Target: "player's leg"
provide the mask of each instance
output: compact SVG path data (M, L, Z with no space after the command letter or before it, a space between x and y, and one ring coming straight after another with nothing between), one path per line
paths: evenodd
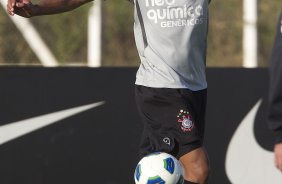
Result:
M149 153L157 151L166 152L175 156L182 162L187 174L186 180L193 182L200 182L206 180L208 173L208 166L207 157L202 147L204 131L204 127L206 96L206 90L195 92L183 89L179 90L175 89L156 89L137 86L136 89L136 100L138 109L144 124L144 130L141 143L140 150L141 155L145 155Z
M191 112L192 119L194 122L196 130L193 130L188 134L181 139L182 145L180 148L180 153L182 153L178 157L184 168L186 182L184 184L192 183L203 184L207 183L209 172L209 163L207 154L203 145L204 138L205 122L206 100L206 89L198 92L183 92L187 94L185 98L186 98L189 105L188 106L192 107ZM191 140L191 139L196 141L187 142L184 140ZM195 134L193 134L193 131L198 132Z
M204 148L202 147L200 147L180 157L180 159L179 159L182 164L184 169L184 173L185 179L186 180L184 184L195 183L200 184L204 184L208 181L207 180L209 173L209 165L207 155Z

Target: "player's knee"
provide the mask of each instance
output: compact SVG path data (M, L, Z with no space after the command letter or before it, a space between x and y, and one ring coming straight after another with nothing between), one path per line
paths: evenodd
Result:
M185 180L201 184L205 184L209 175L210 171L209 166L209 162L206 154L204 149L202 148L198 148L180 157L180 162L182 163L184 170L184 174Z
M202 181L206 181L209 175L210 171L209 166L207 164L203 164L195 167L198 167L195 169L195 173L194 173L196 177L200 179Z
M185 180L189 181L193 181L199 183L204 183L206 182L210 172L209 164L201 162L203 163L190 163L189 166L184 166L184 172Z

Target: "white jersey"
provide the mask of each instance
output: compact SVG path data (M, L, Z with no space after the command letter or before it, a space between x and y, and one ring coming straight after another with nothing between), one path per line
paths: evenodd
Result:
M136 84L156 88L187 88L194 91L201 90L207 88L206 76L205 72L206 66L207 35L208 29L208 0L135 0L135 18L134 31L136 44L141 61L136 77Z

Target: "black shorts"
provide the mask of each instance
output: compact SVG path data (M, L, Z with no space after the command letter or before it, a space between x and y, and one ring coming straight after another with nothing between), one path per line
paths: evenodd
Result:
M138 110L144 124L144 128L140 146L140 152L141 156L157 151L164 152L171 154L178 158L191 151L202 146L204 137L205 121L205 114L207 90L193 91L186 89L153 88L136 85L135 90L135 94Z

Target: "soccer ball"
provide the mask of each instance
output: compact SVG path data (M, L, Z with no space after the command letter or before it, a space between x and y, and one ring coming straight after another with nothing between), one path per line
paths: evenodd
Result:
M136 167L134 176L135 182L137 184L183 184L184 182L183 173L183 169L180 163L176 158L169 154L161 152L157 152L148 155L142 158L139 162Z

